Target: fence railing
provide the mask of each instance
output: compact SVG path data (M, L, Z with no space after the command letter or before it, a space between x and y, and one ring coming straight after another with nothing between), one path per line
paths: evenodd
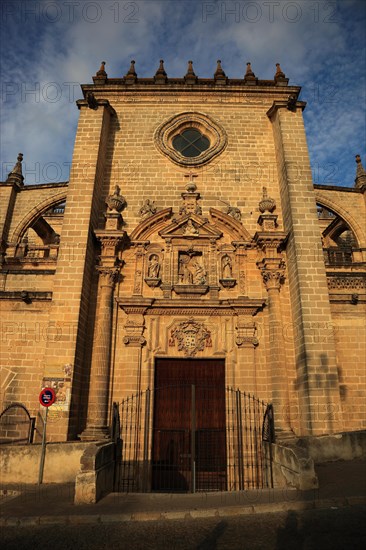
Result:
M31 417L29 412L23 404L19 403L13 403L5 408L0 415L0 444L29 444L33 442L33 437L35 426L35 417Z
M274 425L273 408L252 395L230 388L222 389L188 385L151 389L134 394L123 400L119 406L121 437L123 444L122 461L120 466L119 491L139 492L162 491L166 492L229 491L273 487L271 444L274 440Z

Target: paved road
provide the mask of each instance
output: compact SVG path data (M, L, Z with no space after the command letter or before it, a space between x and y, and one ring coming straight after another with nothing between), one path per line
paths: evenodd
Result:
M222 518L210 518L189 520L133 522L104 524L3 527L0 536L0 543L3 550L30 550L44 548L55 550L102 550L106 549L151 550L303 550L360 550L366 548L366 506L360 505L338 509L315 510Z

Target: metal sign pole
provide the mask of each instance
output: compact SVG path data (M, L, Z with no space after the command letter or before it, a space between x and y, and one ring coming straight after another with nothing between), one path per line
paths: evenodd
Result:
M196 452L195 446L196 430L196 402L195 385L192 385L191 388L191 477L192 480L191 485L191 492L194 493L196 492L196 456L195 458Z
M42 484L43 478L44 464L45 460L46 446L46 430L47 424L48 410L48 406L46 409L44 423L42 440L41 455L39 474L39 478L38 483L39 485Z

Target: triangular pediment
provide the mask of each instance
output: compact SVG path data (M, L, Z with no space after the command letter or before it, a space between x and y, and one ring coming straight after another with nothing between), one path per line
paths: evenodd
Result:
M215 227L213 227L207 219L195 214L188 214L179 219L175 219L167 226L158 233L164 239L178 238L199 239L218 239L222 237L223 233Z

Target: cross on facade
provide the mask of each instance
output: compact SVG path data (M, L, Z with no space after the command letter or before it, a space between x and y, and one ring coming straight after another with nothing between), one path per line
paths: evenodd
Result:
M194 183L194 179L192 179L198 177L198 174L196 174L191 171L187 174L184 174L184 175L185 178L189 178L189 183Z

